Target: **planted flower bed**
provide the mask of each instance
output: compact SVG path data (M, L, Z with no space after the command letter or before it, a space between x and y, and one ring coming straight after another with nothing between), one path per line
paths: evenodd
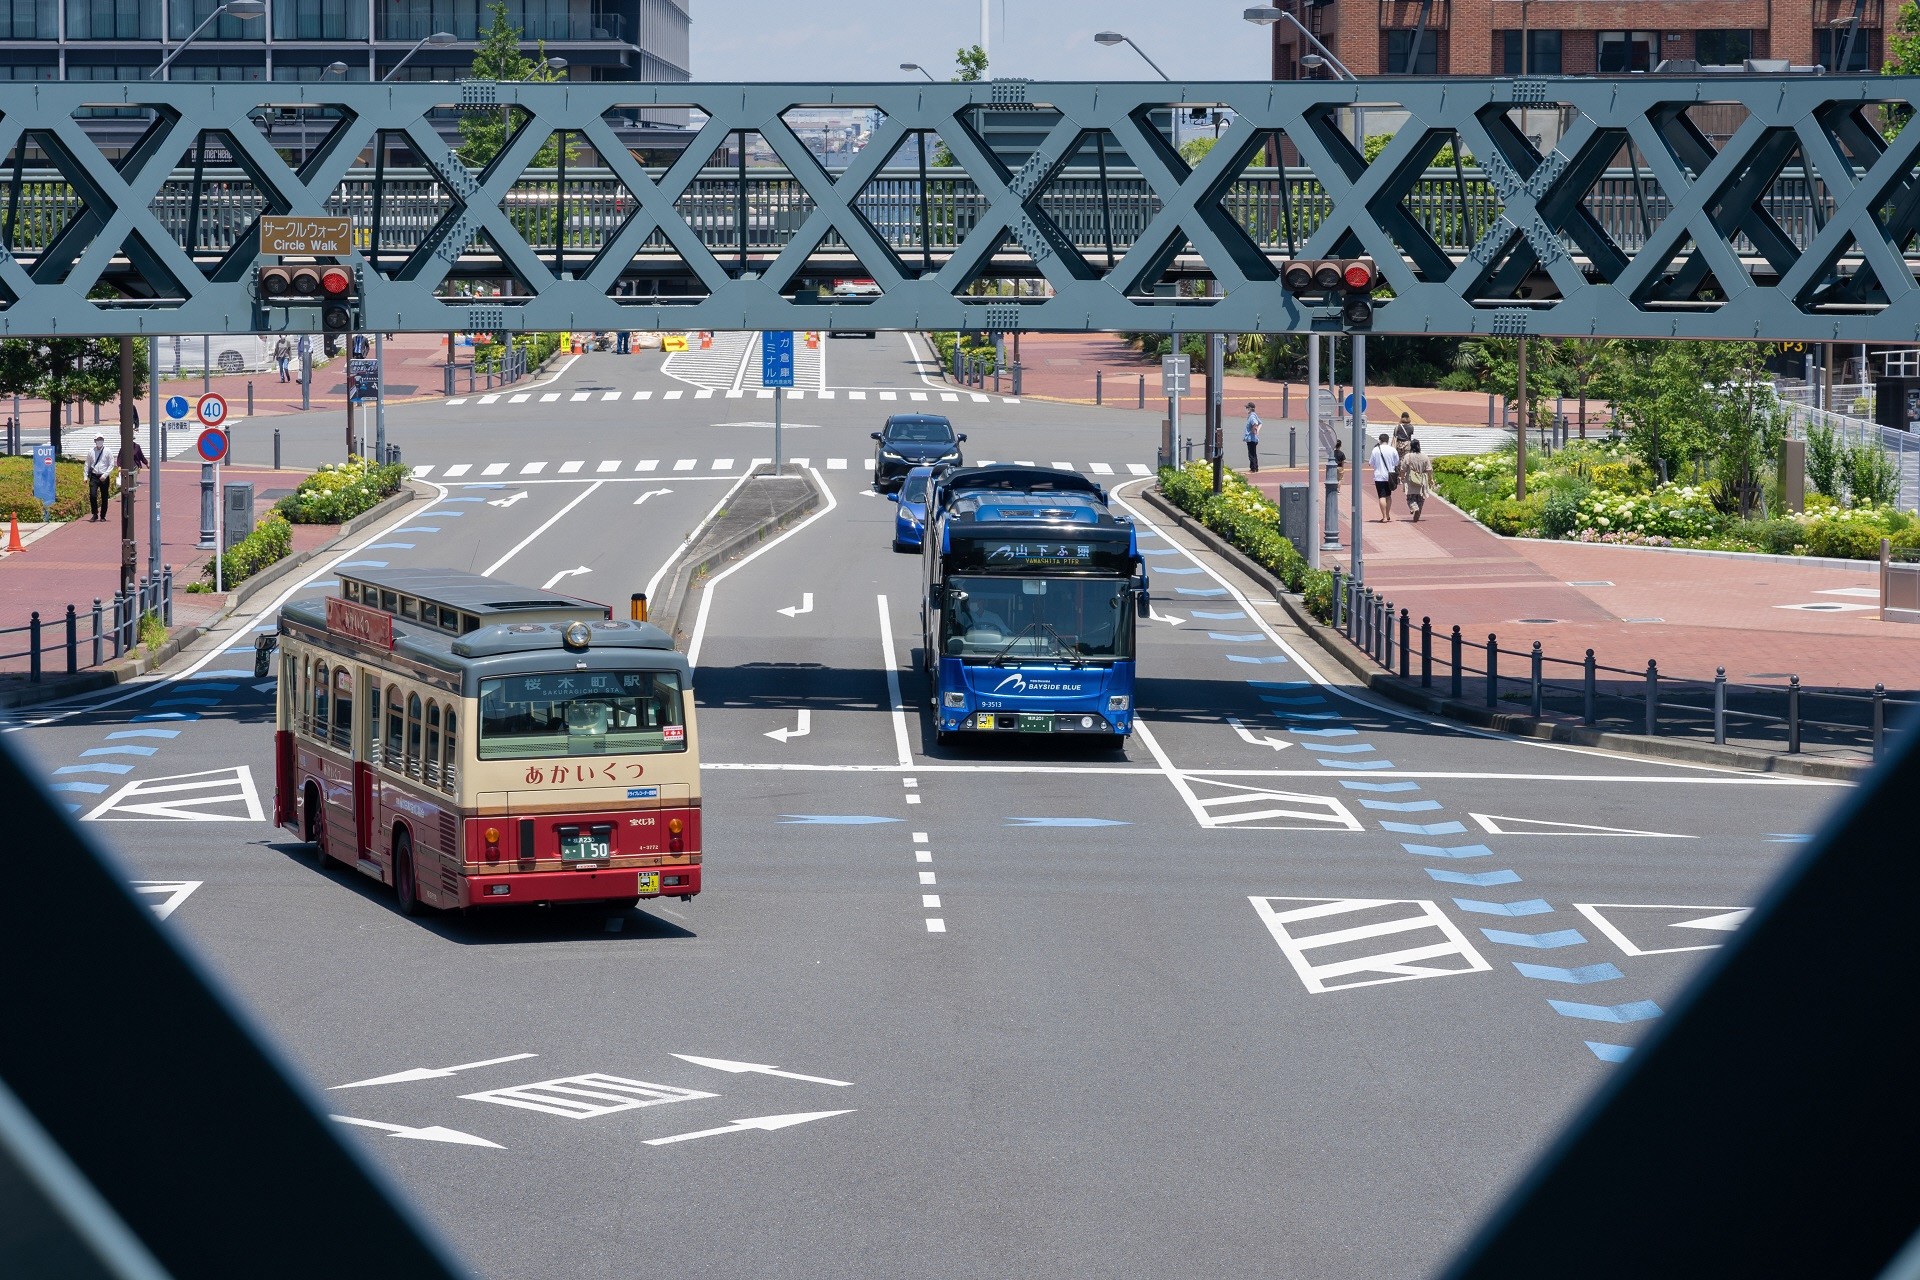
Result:
M1277 576L1287 589L1301 594L1310 612L1324 620L1331 615L1332 573L1309 568L1304 558L1279 531L1280 514L1275 504L1231 469L1225 472L1222 494L1214 495L1212 465L1198 460L1181 469L1162 468L1159 474L1159 490L1173 503Z
M276 503L275 511L292 523L313 524L338 524L365 512L398 490L411 472L405 464L377 466L362 458L354 458L343 463L322 467L300 484L296 491Z

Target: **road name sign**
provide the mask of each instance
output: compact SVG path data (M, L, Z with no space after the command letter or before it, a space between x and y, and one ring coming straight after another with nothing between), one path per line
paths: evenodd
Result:
M263 215L260 220L260 253L267 255L294 255L339 256L353 252L351 218L330 216L312 217Z
M794 333L789 330L764 332L762 336L762 384L767 387L790 388L794 385Z
M217 463L223 460L228 451L229 439L226 433L215 427L210 427L200 433L196 441L196 448L205 463Z

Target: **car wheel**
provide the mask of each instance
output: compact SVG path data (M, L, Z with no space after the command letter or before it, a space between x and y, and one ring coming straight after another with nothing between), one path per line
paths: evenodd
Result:
M398 907L402 915L413 916L420 913L422 906L417 893L416 876L410 838L403 830L396 838L393 848L394 882Z

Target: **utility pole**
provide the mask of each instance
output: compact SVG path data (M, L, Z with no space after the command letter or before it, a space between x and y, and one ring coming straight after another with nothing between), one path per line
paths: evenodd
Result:
M1306 399L1307 426L1306 437L1307 496L1306 505L1307 543L1305 553L1309 568L1321 568L1321 551L1324 540L1321 511L1324 489L1324 474L1320 462L1320 443L1318 435L1319 380L1319 336L1310 331L1306 336L1308 356L1308 385Z
M138 470L134 465L136 404L133 338L121 337L119 352L119 387L120 407L119 461L122 472L121 507L122 541L120 589L123 593L133 592L137 573L137 550L135 534L135 492Z
M1517 339L1516 499L1525 500L1526 494L1528 399L1527 395L1526 370L1527 338L1523 335Z
M1368 469L1364 410L1365 396L1365 335L1353 334L1351 340L1351 384L1350 395L1351 447L1353 471L1351 500L1351 578L1357 582L1363 582L1363 478Z
M148 500L149 522L149 580L156 582L161 580L163 568L162 561L163 551L161 531L161 465L164 459L164 432L161 416L160 376L158 355L153 339L149 339L149 448L150 474Z

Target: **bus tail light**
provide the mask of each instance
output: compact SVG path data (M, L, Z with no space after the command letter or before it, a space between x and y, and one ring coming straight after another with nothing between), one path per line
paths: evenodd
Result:
M683 851L683 821L678 817L670 819L668 826L671 850L675 852Z
M489 826L484 830L485 854L487 861L498 861L500 856L499 843L500 833L497 827Z

